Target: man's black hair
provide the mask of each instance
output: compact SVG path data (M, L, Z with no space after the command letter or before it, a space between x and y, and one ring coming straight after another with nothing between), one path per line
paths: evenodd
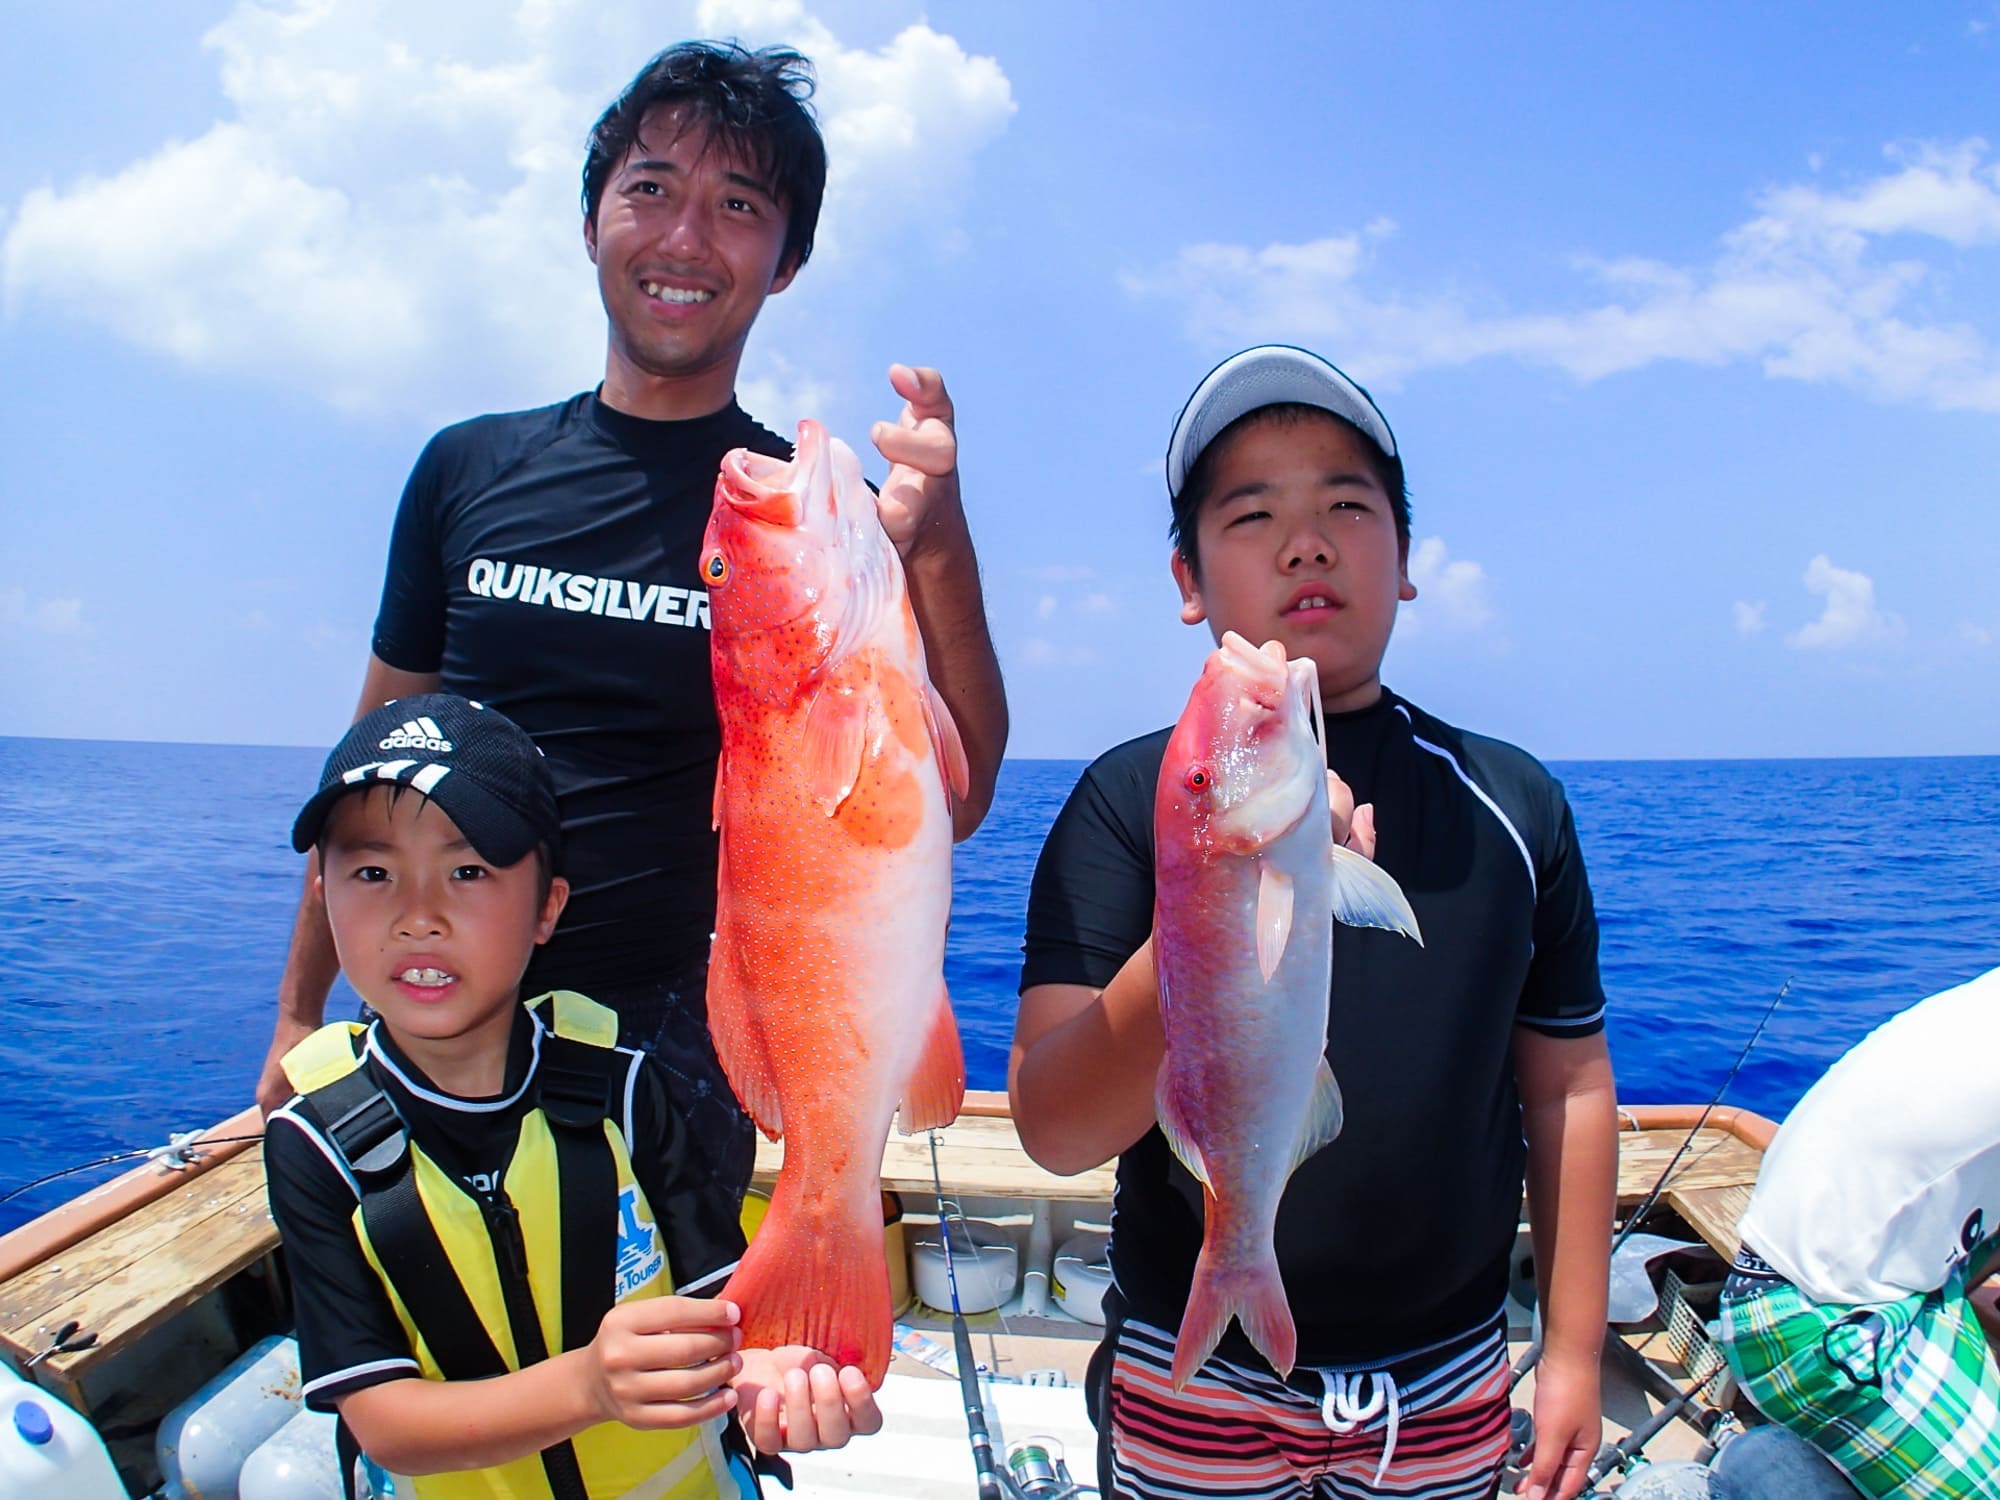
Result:
M1199 454L1179 492L1171 497L1170 538L1177 551L1199 577L1197 518L1199 510L1211 491L1222 451L1241 431L1263 422L1296 423L1314 416L1338 423L1357 438L1366 461L1389 499L1400 548L1407 552L1410 533L1410 507L1401 457L1386 453L1368 434L1348 420L1316 404L1287 402L1256 408L1229 424Z
M807 102L815 87L810 60L788 48L745 49L738 42L680 42L654 57L599 119L591 132L583 173L582 202L586 220L594 222L611 174L634 146L647 113L663 106L678 110L681 129L705 132L710 140L754 167L788 215L787 236L780 269L797 270L810 255L823 198L827 166L824 144Z

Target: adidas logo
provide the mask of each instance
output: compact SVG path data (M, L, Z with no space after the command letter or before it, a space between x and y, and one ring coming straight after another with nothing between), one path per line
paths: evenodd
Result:
M400 728L378 742L378 748L385 750L412 749L435 753L448 753L453 750L453 743L445 737L441 728L429 716L421 716L405 722Z

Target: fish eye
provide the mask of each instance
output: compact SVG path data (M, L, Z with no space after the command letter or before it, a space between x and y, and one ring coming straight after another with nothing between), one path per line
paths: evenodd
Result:
M1208 790L1212 781L1211 773L1204 764L1196 763L1188 768L1183 779L1187 790L1194 793L1201 793Z
M717 550L709 554L703 561L701 568L702 575L705 581L711 584L720 584L727 581L730 571L728 563L721 551Z

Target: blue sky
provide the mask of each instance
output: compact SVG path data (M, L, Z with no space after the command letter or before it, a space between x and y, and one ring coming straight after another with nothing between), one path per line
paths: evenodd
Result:
M1175 717L1208 640L1176 621L1159 456L1185 394L1220 356L1266 338L1314 346L1376 390L1409 462L1420 596L1399 625L1386 680L1441 715L1556 758L1975 753L2000 745L2000 4L1584 7L932 4L775 0L131 6L76 0L11 11L0 83L0 733L320 745L345 724L359 683L395 495L428 433L466 414L556 401L601 375L602 321L574 210L581 140L597 111L655 47L689 34L792 41L817 59L834 172L820 252L753 335L741 394L774 427L814 414L857 443L892 404L882 371L895 359L939 365L959 401L965 482L1022 755L1085 756Z

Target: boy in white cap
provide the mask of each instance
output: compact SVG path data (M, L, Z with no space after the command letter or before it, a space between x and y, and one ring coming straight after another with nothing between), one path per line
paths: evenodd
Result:
M1615 1096L1604 1036L1595 916L1577 837L1560 785L1524 751L1444 724L1383 688L1379 672L1399 603L1416 597L1408 576L1409 512L1396 439L1373 400L1338 369L1305 350L1267 345L1231 357L1200 383L1175 426L1166 461L1182 620L1311 657L1318 667L1339 839L1377 860L1407 893L1429 942L1423 948L1389 933L1341 928L1336 938L1327 1056L1346 1098L1343 1136L1300 1165L1279 1208L1275 1246L1298 1331L1298 1368L1281 1380L1234 1329L1180 1393L1167 1376L1202 1234L1202 1190L1172 1156L1155 1123L1155 1081L1164 1048L1152 958L1152 805L1168 730L1113 748L1087 770L1049 834L1033 883L1010 1079L1014 1116L1028 1151L1056 1172L1077 1172L1119 1155L1108 1326L1091 1382L1106 1485L1137 1500L1192 1495L1483 1498L1495 1494L1510 1435L1504 1301L1524 1179L1530 1190L1545 1336L1535 1395L1536 1441L1527 1495L1568 1500L1600 1445L1598 1373L1616 1173Z
M354 1444L436 1500L481 1494L595 1500L641 1493L664 1500L708 1500L757 1493L745 1433L762 1453L836 1446L881 1424L863 1375L804 1349L741 1349L736 1305L714 1297L744 1248L732 1190L672 1104L657 1059L616 1044L617 1016L569 990L522 1004L521 980L534 948L549 937L566 898L554 785L534 741L501 714L458 696L435 694L399 699L362 717L334 750L293 828L294 847L317 850L315 872L344 974L377 1016L373 1023L327 1025L290 1050L282 1063L297 1095L270 1116L264 1145L269 1193L290 1266L307 1404L340 1413L349 1471Z

